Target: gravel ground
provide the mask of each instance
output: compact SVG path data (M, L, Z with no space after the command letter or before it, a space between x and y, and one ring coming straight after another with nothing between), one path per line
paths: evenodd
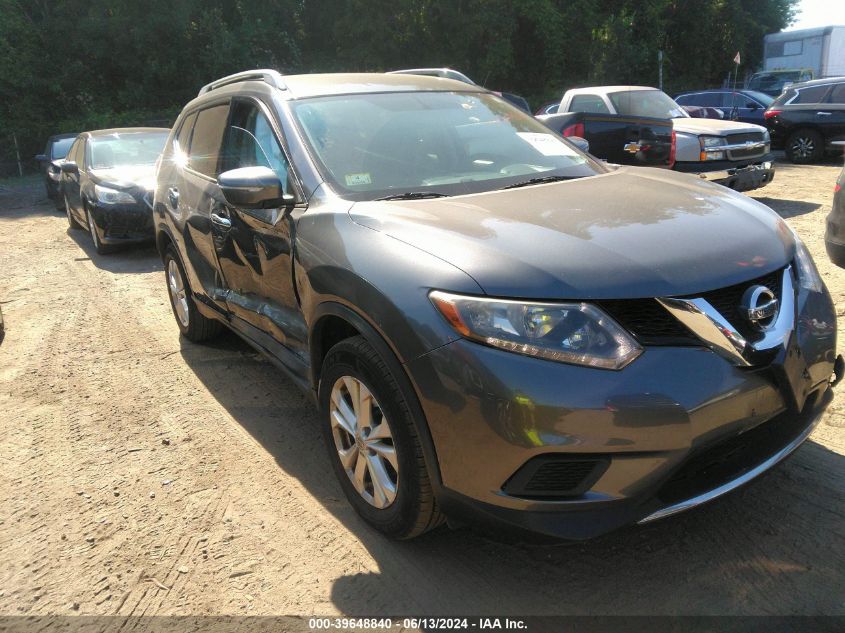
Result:
M161 264L150 247L98 257L85 233L68 230L64 216L54 211L39 185L8 187L0 193L0 297L7 328L0 355L0 614L109 614L113 615L218 614L845 614L845 400L842 388L815 434L791 459L747 488L698 510L644 527L626 529L585 544L518 543L465 530L441 529L412 543L391 543L368 529L347 505L327 461L311 404L288 380L231 334L206 347L180 340L168 303ZM836 301L840 317L845 316L845 271L834 268L824 255L823 228L839 166L779 166L775 183L752 195L777 210L806 240Z

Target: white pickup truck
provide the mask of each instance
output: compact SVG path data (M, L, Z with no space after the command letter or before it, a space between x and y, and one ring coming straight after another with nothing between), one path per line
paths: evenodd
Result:
M588 141L593 155L611 162L669 168L693 174L740 191L755 189L768 184L774 177L769 134L766 128L755 124L702 118L693 118L667 95L658 89L639 86L603 86L569 90L564 94L557 114L537 117L564 136L581 136Z

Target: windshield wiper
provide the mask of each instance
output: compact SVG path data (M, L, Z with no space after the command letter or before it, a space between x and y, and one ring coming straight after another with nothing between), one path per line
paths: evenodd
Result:
M580 177L577 176L548 176L544 177L539 177L533 178L504 187L501 189L511 189L523 187L538 184L549 183L575 179Z
M447 197L447 194L435 192L406 192L404 193L396 194L374 199L378 201L403 200L410 200L430 198L434 198Z

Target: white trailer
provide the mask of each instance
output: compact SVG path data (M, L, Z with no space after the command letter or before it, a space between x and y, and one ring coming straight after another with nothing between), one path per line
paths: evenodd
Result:
M814 78L845 76L845 25L777 32L764 36L764 51L763 70L768 71L792 69L810 69Z

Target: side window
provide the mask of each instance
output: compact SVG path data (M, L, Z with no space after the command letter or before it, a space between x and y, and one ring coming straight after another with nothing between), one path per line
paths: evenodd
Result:
M573 112L583 112L594 113L609 114L609 110L602 99L596 95L583 94L574 96L569 109Z
M229 110L229 104L210 107L200 111L197 115L190 142L189 159L189 166L196 171L212 178L216 178L218 174L218 166L223 138L225 132Z
M680 105L693 105L693 99L692 95L683 95L676 98L675 101Z
M175 141L176 150L180 151L186 155L189 151L191 135L197 117L197 113L190 113L184 120L180 128Z
M222 171L243 167L262 166L271 168L275 171L284 187L285 193L292 193L289 164L267 117L255 103L243 101L233 104L233 111L226 137Z
M814 104L822 102L826 93L829 89L829 85L823 85L819 86L813 86L797 90L797 96L792 100L791 104Z
M834 86L827 100L827 102L835 104L845 104L845 83L844 83L834 85Z

